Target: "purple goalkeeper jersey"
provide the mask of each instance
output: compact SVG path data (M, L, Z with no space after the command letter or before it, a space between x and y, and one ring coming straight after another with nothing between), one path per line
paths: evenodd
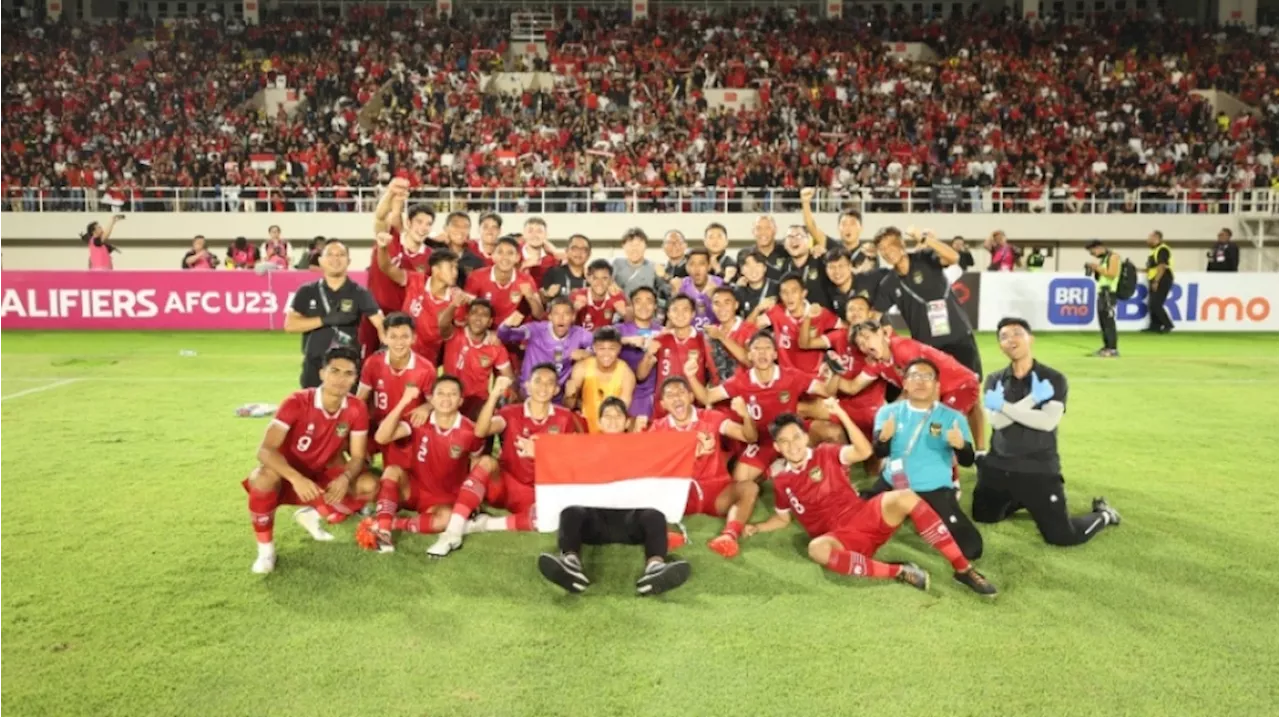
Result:
M543 363L555 364L559 384L562 389L569 378L573 364L571 355L575 350L591 348L593 341L592 333L577 325L571 325L567 334L562 338L554 336L550 321L531 322L516 328L500 326L498 332L499 339L505 343L525 343L520 379L522 385L529 380L533 367Z
M695 288L692 277L685 277L681 283L679 293L686 295L693 299L695 306L695 314L691 324L699 330L708 325L717 323L713 313L711 295L718 287L723 285L723 280L715 276L708 276L705 293Z
M629 410L631 417L639 416L652 417L654 406L657 373L655 369L643 380L637 380ZM654 322L647 328L641 328L632 321L615 325L623 338L638 336L648 338L656 335L662 328ZM620 356L634 372L638 371L638 367L646 352L642 349L623 345Z

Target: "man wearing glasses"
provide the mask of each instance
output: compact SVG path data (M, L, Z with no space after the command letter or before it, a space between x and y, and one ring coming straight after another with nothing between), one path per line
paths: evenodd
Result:
M1009 366L986 377L983 404L989 412L993 432L990 451L978 463L978 481L974 492L972 508L975 520L984 523L998 523L1024 508L1031 514L1044 540L1051 545L1070 546L1085 543L1108 525L1120 525L1120 515L1101 497L1093 499L1091 513L1069 517L1057 445L1056 429L1065 411L1068 387L1066 378L1059 372L1033 358L1034 339L1029 325L1024 319L1007 317L998 322L998 336L1001 350L1011 361Z
M939 401L939 367L927 358L915 358L902 367L903 400L884 405L878 410L875 420L873 451L882 461L881 475L866 495L909 489L926 501L938 515L966 558L971 560L980 557L983 551L982 537L970 519L963 512L958 501L958 492L953 482L953 461L967 467L973 465L975 457L973 440L965 414Z

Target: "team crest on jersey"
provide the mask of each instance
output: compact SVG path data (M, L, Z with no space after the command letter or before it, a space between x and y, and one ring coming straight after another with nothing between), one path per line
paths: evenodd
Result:
M517 291L509 292L509 300L514 303L519 302L521 298L521 294Z
M351 299L343 299L340 303L340 311L344 313L350 313L354 311L354 301Z
M918 271L912 273L912 279L913 283L918 285L922 283L923 279L922 273Z
M491 358L485 355L481 355L478 360L479 364L482 368L488 368L491 362Z
M787 391L783 391L779 393L779 400L783 403L788 403L790 400L790 393Z
M463 450L461 446L457 445L451 445L449 448L449 454L452 459L458 459L462 454Z
M941 435L941 423L930 423L929 429L930 435L936 437Z
M340 422L336 428L336 432L339 437L345 437L349 431L349 425L344 422Z
M806 275L806 281L812 281L816 280L817 276L816 270L810 269Z
M809 479L814 482L820 482L822 479L822 472L820 467L816 466L811 468L808 474Z
M547 432L550 434L557 434L561 431L559 427L555 425L548 427Z

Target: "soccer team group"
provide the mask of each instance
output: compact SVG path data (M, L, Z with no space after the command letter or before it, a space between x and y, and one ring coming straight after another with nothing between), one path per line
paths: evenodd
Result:
M333 540L324 526L376 508L355 533L365 549L393 553L396 532L440 534L427 553L440 558L459 548L467 535L534 529L534 463L538 436L572 432L695 431L697 453L686 513L723 517L723 528L706 546L727 559L738 555L741 541L755 534L785 528L794 517L812 538L809 556L823 567L844 575L895 580L926 590L929 573L913 564L874 560L874 554L905 521L952 565L955 580L985 597L997 590L970 562L942 514L955 526L956 494L939 506L911 491L893 455L927 451L970 466L983 443L981 376L950 354L892 332L852 267L862 248L842 217L841 234L849 246L811 250L825 261L826 305L807 300L813 277L779 264L760 246L737 262L725 257L722 230L671 270L643 259L645 235L635 230L625 238L627 260L589 262L590 241L575 235L561 253L547 240L546 223L530 218L519 235L501 235L501 217L485 214L478 241L470 238L470 217L456 212L447 218L443 236L431 238L435 214L427 207L408 207L405 186L393 182L379 206L368 288L384 313L362 326L361 347L335 345L324 355L319 386L297 391L281 402L244 484L259 548L254 573L270 573L276 565L273 525L277 505L301 505L294 518L317 541ZM331 241L320 259L327 282L343 277L350 262L348 248ZM850 481L850 465L862 463L884 488L874 495L859 494ZM763 484L771 481L776 513L760 523L748 523ZM905 250L902 233L885 229L875 237L881 256L900 257ZM810 235L793 227L785 246L810 251ZM911 435L897 435L894 417L915 421ZM668 532L668 550L685 542L683 530ZM927 236L915 252L928 254L937 240ZM369 469L378 454L384 467L379 477ZM482 505L507 511L504 517L480 511Z

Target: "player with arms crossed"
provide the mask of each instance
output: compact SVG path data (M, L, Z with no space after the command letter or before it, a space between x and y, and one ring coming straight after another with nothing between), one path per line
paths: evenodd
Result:
M694 431L699 436L693 478L685 513L727 517L723 532L708 542L708 547L726 558L732 558L739 553L738 540L752 511L759 492L758 485L752 480L736 480L728 473L727 460L722 451L720 437L726 436L744 444L754 444L758 439L757 429L744 399L737 397L732 400L731 407L735 420L727 413L714 409L697 410L694 404L694 395L687 379L680 377L670 377L662 385L661 400L667 415L649 429L655 431ZM673 548L683 543L683 534L671 533Z
M348 395L356 379L359 356L356 348L336 347L324 354L320 388L299 390L284 400L270 424L257 453L259 464L242 484L248 493L248 503L258 544L258 556L251 569L255 573L270 573L275 569L276 557L273 533L275 511L279 504L309 506L295 512L295 520L318 541L330 541L334 537L323 528L320 521L350 515L377 493L377 479L366 471L368 412L365 404Z
M489 504L512 513L504 518L478 516L471 526L471 532L530 531L534 529L535 475L528 439L543 433L581 433L581 425L575 414L567 409L553 405L552 400L558 389L556 368L551 364L540 364L531 368L525 389L528 397L524 402L496 409L498 399L511 387L511 380L503 376L496 377L493 389L476 422L476 435L481 438L501 434L502 447L496 472L491 478L486 499Z
M416 397L423 391L430 391L436 376L436 367L427 359L413 352L410 348L415 336L413 320L407 314L396 312L386 317L384 326L388 348L371 356L362 366L360 383L356 393L357 400L368 403L371 425L379 425L387 416L391 408L397 405L409 387L414 387L415 399L408 408L413 409L421 402ZM369 454L370 459L379 454L383 454L384 466L392 463L387 453L388 445L378 441L376 435Z
M929 574L914 564L883 563L874 559L875 552L886 543L902 523L910 518L918 534L953 565L956 580L981 595L994 596L997 589L969 563L939 517L926 502L910 490L893 490L863 501L849 483L849 466L872 454L872 446L833 399L827 407L849 433L851 445L822 444L811 448L808 434L798 416L783 414L770 426L775 447L782 459L771 467L775 498L775 514L763 522L747 525L745 536L774 531L790 525L793 514L812 539L807 549L811 560L838 574L877 579L895 579L925 591L929 585Z
M485 497L490 476L497 465L491 457L480 455L484 442L476 436L474 424L458 411L462 401L462 382L454 376L442 375L436 381L430 400L431 413L425 424L413 426L402 418L416 399L416 389L410 388L379 426L375 438L380 442L389 443L408 439L408 450L397 452L397 461L385 470L380 483L375 520L363 520L357 532L357 540L362 546L382 552L393 552L392 531L407 531L413 533L443 533L426 553L433 557L442 557L461 547L467 521ZM402 506L419 514L411 518L397 518L396 513Z

